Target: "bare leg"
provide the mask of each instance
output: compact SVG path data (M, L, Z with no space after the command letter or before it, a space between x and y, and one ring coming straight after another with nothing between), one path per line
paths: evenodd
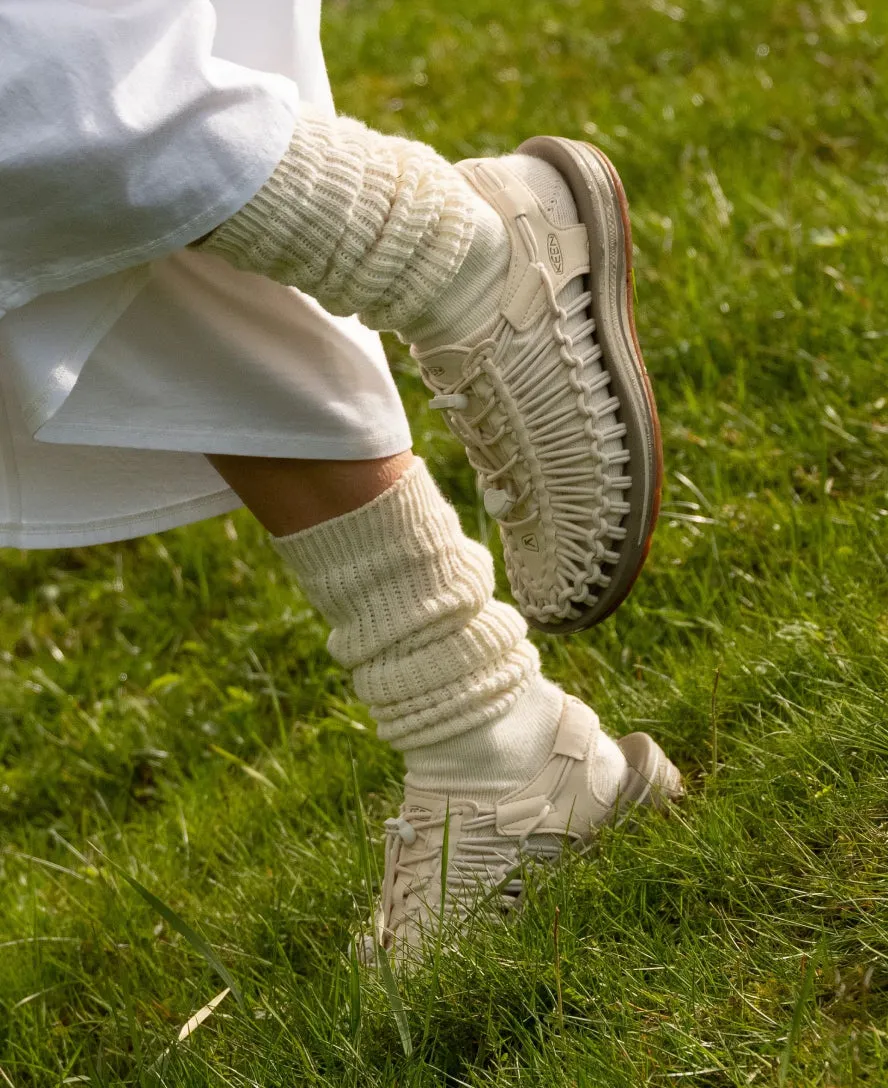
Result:
M279 537L296 533L364 506L390 488L413 463L413 454L409 450L390 457L370 460L346 461L305 460L250 457L231 455L208 455L208 460L254 515L273 536Z

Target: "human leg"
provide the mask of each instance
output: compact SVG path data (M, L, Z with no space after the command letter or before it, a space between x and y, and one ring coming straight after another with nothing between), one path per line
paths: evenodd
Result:
M425 381L437 394L433 401L465 444L484 488L485 506L500 523L509 578L521 609L534 625L561 633L604 619L626 595L647 552L658 506L660 469L659 431L653 402L634 332L629 277L629 232L622 189L610 163L589 146L546 138L528 143L525 154L451 166L425 145L381 135L347 118L330 120L305 113L297 123L290 150L262 192L203 244L209 252L309 292L333 313L357 313L373 327L394 328L411 343Z
M353 511L375 499L396 482L414 460L410 450L392 456L365 460L319 460L247 457L230 454L208 455L210 463L266 529L275 537L290 535Z
M488 551L462 534L456 516L419 460L410 451L374 461L309 461L210 455L209 460L272 536L276 546L296 574L301 588L333 627L329 649L336 660L353 671L356 689L380 721L380 735L405 752L409 783L429 789L459 789L470 794L500 793L531 776L547 753L564 699L559 690L541 678L537 653L526 639L526 624L513 608L493 600L493 568ZM528 690L527 710L507 713Z
M360 507L276 539L276 546L296 575L303 591L331 626L328 646L333 657L352 672L355 688L379 722L379 735L403 753L407 772L405 800L398 820L389 821L386 874L376 938L400 955L411 956L437 923L443 864L447 886L445 916L459 921L480 894L507 879L523 857L556 857L567 842L587 843L597 825L611 818L619 802L675 796L680 788L677 772L649 738L635 734L616 743L600 730L596 714L543 677L537 652L526 636L526 624L514 609L493 599L493 569L488 551L462 533L454 509L444 500L421 461L407 457L385 467L396 480ZM227 465L227 479L271 529L284 523L267 517L268 487L250 481L250 463ZM368 494L381 486L380 468L358 463L349 492ZM275 465L273 496L281 487L301 488L305 462L295 462L288 477L285 466ZM521 884L510 882L502 905L513 905ZM451 843L446 862L442 856L445 823ZM350 474L347 463L335 466L340 482ZM323 479L323 467L309 484ZM295 522L310 520L300 512Z

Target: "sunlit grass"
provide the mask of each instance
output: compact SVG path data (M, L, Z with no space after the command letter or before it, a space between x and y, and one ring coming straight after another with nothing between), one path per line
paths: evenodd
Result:
M348 960L348 938L369 912L353 768L376 851L381 820L397 801L400 769L324 652L324 632L246 515L119 546L62 553L4 553L0 594L0 1084L43 1087L81 1076L94 1084L538 1085L637 1088L647 1084L844 1086L888 1084L888 572L888 366L888 100L884 55L888 7L828 0L527 2L468 0L436 5L341 0L327 7L326 44L340 107L385 129L426 138L451 156L504 151L542 130L593 139L617 162L633 204L641 337L663 414L668 476L664 513L649 565L632 598L602 629L564 641L538 640L551 675L594 704L613 732L648 728L687 771L691 795L671 819L605 832L592 858L571 860L534 890L516 926L477 932L436 970L400 982L410 1057L382 980ZM475 535L489 536L460 448L442 431L401 348L390 345L418 441ZM179 1029L223 988L208 961L121 877L122 868L208 941L245 996L242 1010L230 996L179 1046Z

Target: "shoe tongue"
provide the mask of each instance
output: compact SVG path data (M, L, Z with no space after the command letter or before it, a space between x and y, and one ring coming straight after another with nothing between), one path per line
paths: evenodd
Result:
M550 221L560 228L569 227L578 222L577 208L569 188L562 174L548 162L531 155L516 154L502 158L502 163L509 168L532 190Z

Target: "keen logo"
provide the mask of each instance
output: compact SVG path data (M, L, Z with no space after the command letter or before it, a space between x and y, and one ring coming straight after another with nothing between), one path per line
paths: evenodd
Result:
M527 534L521 538L521 544L526 549L533 552L538 552L539 550L536 536L533 534Z
M548 253L550 261L556 273L560 275L563 271L564 264L562 250L558 238L554 233L550 233L547 242Z
M434 377L439 378L444 375L445 371L443 367L427 367L427 373Z

